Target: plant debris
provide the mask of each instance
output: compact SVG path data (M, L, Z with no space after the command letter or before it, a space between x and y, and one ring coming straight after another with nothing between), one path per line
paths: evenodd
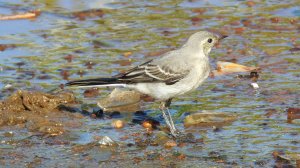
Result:
M217 69L212 71L211 74L211 76L216 76L225 75L233 73L242 72L257 71L261 69L257 67L249 67L242 65L234 63L228 62L218 61L217 64Z
M12 20L27 19L34 19L40 15L41 13L41 11L39 10L34 10L36 11L31 11L24 13L17 14L13 15L0 15L0 20Z

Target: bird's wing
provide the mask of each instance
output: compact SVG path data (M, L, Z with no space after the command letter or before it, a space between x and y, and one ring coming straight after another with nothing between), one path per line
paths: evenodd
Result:
M129 83L158 82L162 82L168 84L166 85L171 85L177 82L181 79L185 77L189 72L188 70L175 71L171 69L168 65L169 64L159 65L154 63L153 60L151 60L134 68L122 74L116 75L115 77L120 81L124 81L125 83Z

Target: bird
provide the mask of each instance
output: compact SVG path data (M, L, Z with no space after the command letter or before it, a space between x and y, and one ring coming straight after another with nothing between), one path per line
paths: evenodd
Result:
M172 136L177 137L181 134L175 126L172 117L169 111L170 106L173 98L195 90L200 86L209 75L210 71L209 52L210 54L212 48L221 40L228 36L206 31L198 31L190 36L186 42L179 48L168 52L161 55L155 59L149 60L139 65L124 72L111 77L103 77L91 79L78 80L67 82L65 86L88 87L123 87L137 91L143 94L148 95L160 102L161 102L159 107Z

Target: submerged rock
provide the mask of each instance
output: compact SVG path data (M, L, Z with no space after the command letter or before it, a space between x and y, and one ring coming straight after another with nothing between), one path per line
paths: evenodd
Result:
M135 112L140 110L140 93L136 91L132 91L124 90L117 88L113 90L109 96L103 99L99 100L98 105L101 108L106 112L111 112L115 111L122 112Z
M197 113L189 115L184 119L184 124L186 127L193 126L200 126L204 127L219 126L226 125L236 120L237 118L237 116L232 114L215 112L207 112L207 111L205 112Z

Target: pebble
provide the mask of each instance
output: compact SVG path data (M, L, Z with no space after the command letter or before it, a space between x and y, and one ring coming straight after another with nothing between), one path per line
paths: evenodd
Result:
M255 89L258 89L259 88L258 84L254 82L254 83L249 84Z

